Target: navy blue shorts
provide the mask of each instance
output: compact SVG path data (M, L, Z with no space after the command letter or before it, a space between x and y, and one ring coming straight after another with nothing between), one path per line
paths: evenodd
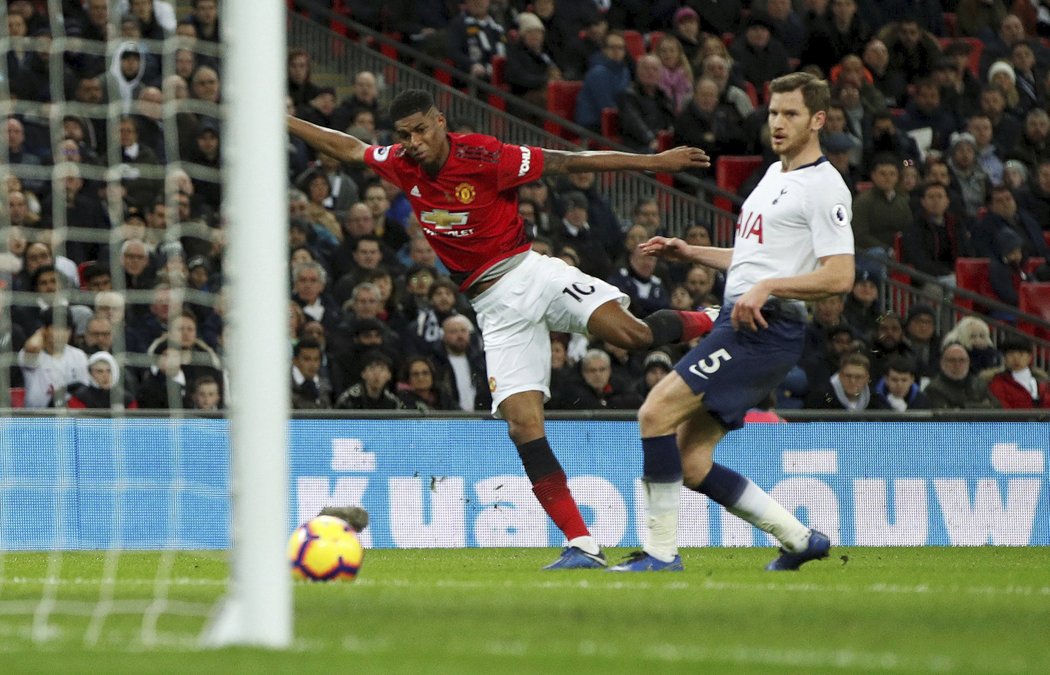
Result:
M703 407L730 430L742 427L745 413L762 401L777 386L800 359L804 343L805 322L767 315L768 329L734 331L730 318L732 307L723 307L719 317L710 333L675 365L675 369L696 395L704 394Z

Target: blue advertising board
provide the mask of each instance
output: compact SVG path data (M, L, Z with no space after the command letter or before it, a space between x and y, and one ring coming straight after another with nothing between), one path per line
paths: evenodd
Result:
M845 545L1050 545L1050 502L1047 467L1048 425L1035 423L941 422L814 422L749 426L728 436L718 448L717 460L744 473L808 523ZM130 548L221 549L229 546L230 490L227 424L224 420L109 419L0 419L0 549L9 550ZM361 504L371 512L371 524L362 537L370 547L559 546L564 540L537 504L502 421L422 418L391 420L296 420L291 423L289 530L329 504ZM547 424L551 444L565 466L571 488L593 533L603 545L638 546L645 521L640 475L641 455L636 423L611 421L554 421ZM771 544L772 540L697 494L684 491L679 544L686 546L746 546Z

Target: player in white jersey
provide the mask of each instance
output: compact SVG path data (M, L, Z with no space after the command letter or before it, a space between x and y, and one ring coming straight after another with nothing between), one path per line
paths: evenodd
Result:
M807 527L746 477L713 461L714 448L727 432L742 426L744 414L777 385L801 357L806 315L803 302L850 290L854 277L854 245L851 226L850 194L839 174L821 153L819 136L830 100L827 83L807 73L794 73L772 81L768 121L773 149L780 157L742 206L733 249L691 246L676 238L655 237L641 246L646 253L678 261L689 261L728 271L722 312L712 331L650 393L638 414L643 451L643 473L649 517L646 545L612 571L675 571L683 569L676 542L681 485L703 494L782 542L779 556L767 566L767 570L794 570L807 561L826 557L831 543L826 535Z

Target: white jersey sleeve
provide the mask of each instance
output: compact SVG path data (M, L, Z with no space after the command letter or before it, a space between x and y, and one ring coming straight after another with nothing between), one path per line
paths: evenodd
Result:
M824 163L834 175L829 175L826 181L821 180L819 188L807 191L807 210L812 231L813 251L818 259L829 255L846 254L855 254L852 226L852 197L843 180L829 163Z

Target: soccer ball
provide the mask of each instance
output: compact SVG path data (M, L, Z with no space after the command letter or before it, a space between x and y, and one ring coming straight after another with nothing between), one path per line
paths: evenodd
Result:
M318 581L340 580L351 581L356 577L363 560L364 550L355 532L346 521L331 516L318 516L297 528L292 534L288 542L287 553L293 578Z

